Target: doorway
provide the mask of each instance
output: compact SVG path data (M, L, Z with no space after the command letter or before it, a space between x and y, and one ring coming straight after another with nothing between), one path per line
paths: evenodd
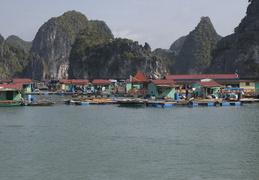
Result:
M13 100L13 91L7 91L6 94L6 100Z

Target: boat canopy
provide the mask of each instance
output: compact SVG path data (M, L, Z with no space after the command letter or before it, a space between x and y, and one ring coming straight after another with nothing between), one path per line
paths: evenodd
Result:
M234 87L230 88L226 88L226 90L244 90L244 88L239 88Z

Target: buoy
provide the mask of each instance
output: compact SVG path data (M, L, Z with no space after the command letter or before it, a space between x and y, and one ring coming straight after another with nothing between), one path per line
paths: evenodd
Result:
M193 102L191 101L190 101L186 104L190 107L194 106L193 105Z
M217 101L213 104L217 107L221 106L219 105L221 104Z

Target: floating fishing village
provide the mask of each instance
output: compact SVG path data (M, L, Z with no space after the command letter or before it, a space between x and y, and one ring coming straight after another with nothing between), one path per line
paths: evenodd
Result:
M162 107L185 106L191 107L204 106L240 106L245 103L259 102L259 81L251 80L240 80L237 74L210 74L188 75L166 75L164 79L155 80L146 78L142 72L138 71L136 75L125 80L105 79L95 79L91 81L86 79L79 79L73 80L67 79L34 81L30 79L21 79L1 80L0 89L0 106L47 106L54 105L56 101L46 100L37 100L37 95L56 95L63 96L70 95L72 98L64 100L64 104L71 105L98 105L117 104L121 106L148 107Z

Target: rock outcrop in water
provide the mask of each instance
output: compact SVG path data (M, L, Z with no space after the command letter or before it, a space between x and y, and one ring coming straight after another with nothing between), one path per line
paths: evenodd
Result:
M212 65L210 68L210 73L233 73L237 72L240 76L249 78L254 77L259 77L259 0L252 0L250 4L247 9L247 15L243 19L239 25L235 30L235 33L224 38L219 42L215 51L213 55Z

